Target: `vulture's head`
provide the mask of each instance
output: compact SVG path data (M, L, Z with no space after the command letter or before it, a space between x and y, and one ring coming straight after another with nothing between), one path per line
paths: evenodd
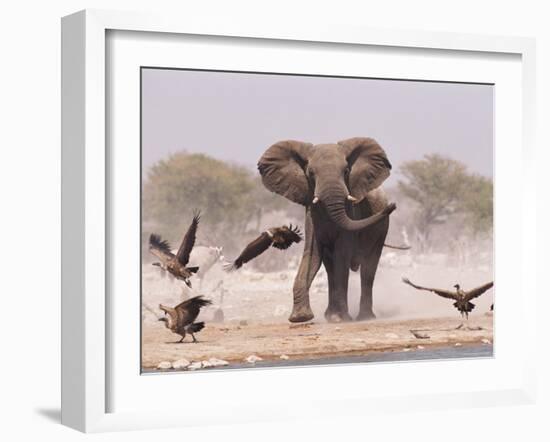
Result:
M169 318L165 316L166 317L160 317L158 320L158 321L163 322L166 328L170 328L170 322Z

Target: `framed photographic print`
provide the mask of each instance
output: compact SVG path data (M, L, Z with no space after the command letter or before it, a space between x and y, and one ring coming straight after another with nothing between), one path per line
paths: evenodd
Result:
M205 21L88 10L63 18L63 363L62 422L83 431L194 425L333 415L356 415L382 408L390 412L415 406L433 408L530 402L534 380L530 341L535 326L524 313L535 292L531 266L522 265L534 239L534 210L526 190L534 154L531 146L534 85L534 46L530 39L341 28L300 29L232 23L222 26ZM193 409L178 410L179 396L164 393L180 390L196 398Z

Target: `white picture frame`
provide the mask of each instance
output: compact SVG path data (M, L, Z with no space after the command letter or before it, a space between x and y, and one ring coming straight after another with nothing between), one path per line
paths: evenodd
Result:
M215 415L215 422L248 422L304 416L301 401L284 406L275 400L272 407L259 407L254 403L234 403L234 416L220 400L218 413L211 409L209 415L202 415L200 406L195 414L143 408L138 411L110 411L108 395L113 387L108 374L111 355L108 341L111 314L107 297L109 228L110 204L106 121L108 117L106 66L108 54L106 36L109 31L148 32L185 36L192 35L284 41L287 45L299 42L376 46L380 48L428 49L446 51L467 51L482 59L485 54L507 54L521 57L521 121L516 122L520 127L523 186L518 190L523 209L517 219L521 229L518 245L519 260L524 264L526 255L535 256L535 194L526 190L534 187L535 174L529 174L535 162L533 135L535 84L535 48L533 40L525 38L351 28L343 26L317 26L297 27L282 24L233 22L221 23L189 17L170 17L122 12L87 10L63 18L62 25L62 355L62 424L87 432L209 424ZM535 339L526 339L520 362L521 374L498 388L484 389L478 386L468 391L450 393L433 391L423 395L377 396L376 401L370 396L311 398L306 416L335 416L331 401L339 401L338 414L367 414L375 410L392 412L408 409L434 409L490 405L532 403L535 389ZM535 303L535 266L523 265L516 281L522 292L520 304L524 312ZM524 337L534 336L536 324L520 316ZM242 372L232 378L239 382L249 376L251 384L264 382L260 376ZM309 378L313 369L327 376L345 367L333 367L329 373L321 368L309 368ZM176 376L164 376L163 383L176 382ZM194 375L196 382L214 374ZM227 373L216 373L219 383ZM290 377L287 369L280 379Z

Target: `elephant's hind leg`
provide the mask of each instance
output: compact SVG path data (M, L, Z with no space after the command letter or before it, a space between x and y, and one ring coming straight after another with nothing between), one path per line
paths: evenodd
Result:
M373 245L361 266L360 274L361 280L361 293L359 314L358 315L357 320L366 320L375 319L376 317L373 311L373 285L377 268L384 244L385 235L382 235Z
M318 243L315 237L309 211L306 213L305 240L304 251L297 275L294 282L293 291L293 309L289 319L290 322L304 322L313 319L314 316L310 306L309 291L311 285L321 265L321 256Z

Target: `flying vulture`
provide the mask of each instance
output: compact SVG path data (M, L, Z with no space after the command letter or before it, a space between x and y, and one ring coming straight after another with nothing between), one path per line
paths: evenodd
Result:
M403 282L419 290L430 291L442 297L455 300L453 306L458 309L462 317L466 317L468 320L468 314L474 309L475 305L469 301L477 297L478 297L488 290L493 286L493 281L468 291L461 289L460 285L456 284L453 286L457 291L451 291L440 289L424 287L416 285L407 278L402 278Z
M158 319L165 323L166 328L170 329L172 332L181 336L181 340L177 342L182 342L188 332L192 337L194 342L197 342L194 334L198 332L204 328L204 322L194 322L198 316L201 308L210 305L212 302L201 295L189 299L179 304L173 308L164 306L160 303L159 308L165 312L165 316Z
M271 246L281 250L284 250L288 248L294 243L298 243L303 240L299 227L290 225L288 226L276 227L268 229L260 234L256 239L249 243L236 260L232 263L227 263L223 266L226 271L230 271L238 269L244 264L255 258L267 250Z
M159 267L163 270L167 271L176 278L184 281L191 288L190 277L199 270L199 266L191 267L187 267L189 260L190 254L194 246L198 225L200 218L200 212L196 212L179 248L175 255L171 252L171 248L168 242L162 239L159 235L152 233L149 239L149 251L161 261L152 264Z

